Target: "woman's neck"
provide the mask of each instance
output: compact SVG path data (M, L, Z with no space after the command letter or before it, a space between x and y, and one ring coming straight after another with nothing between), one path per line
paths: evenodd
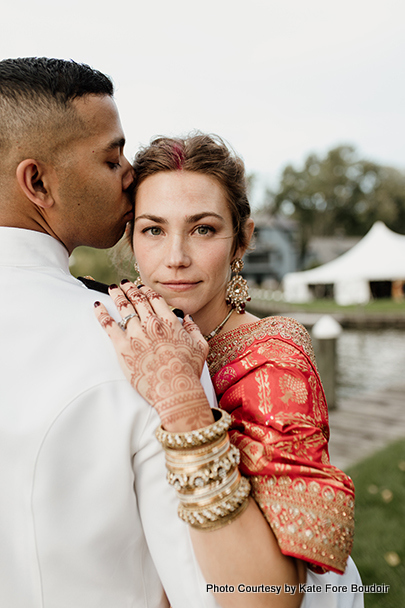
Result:
M247 312L243 314L239 314L228 306L225 305L214 314L213 309L206 311L207 310L198 311L192 315L195 322L204 336L209 336L215 329L219 328L215 335L234 329L242 325L254 323L259 320L259 318ZM230 311L232 314L229 315Z

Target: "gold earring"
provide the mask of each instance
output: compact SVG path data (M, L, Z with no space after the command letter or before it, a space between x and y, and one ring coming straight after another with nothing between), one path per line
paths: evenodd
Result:
M141 280L139 267L137 262L135 260L134 265L134 269L138 276L133 281L135 286L143 285L142 284L142 280Z
M235 258L231 264L231 271L235 273L235 274L228 283L225 297L227 304L231 306L239 314L243 314L245 311L246 302L250 300L247 281L238 273L243 269L244 263L241 258Z

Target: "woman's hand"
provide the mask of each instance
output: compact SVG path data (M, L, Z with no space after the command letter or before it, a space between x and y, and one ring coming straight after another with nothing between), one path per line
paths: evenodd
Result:
M208 353L208 345L190 316L186 316L182 325L161 296L149 288L145 287L138 288L131 282L123 281L121 287L110 286L109 292L123 319L131 315L124 330L114 321L102 304L96 303L96 317L111 339L125 375L132 385L158 412L164 427L170 431L185 431L209 425L214 421L211 410L200 382L200 378L203 366Z

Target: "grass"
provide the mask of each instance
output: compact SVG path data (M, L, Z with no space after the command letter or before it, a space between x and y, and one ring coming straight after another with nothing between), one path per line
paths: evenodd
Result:
M295 303L278 302L269 300L268 305L276 312L302 312L348 314L346 313L364 315L382 314L405 315L405 301L394 301L390 299L378 299L370 302L364 305L358 305L340 306L332 300L325 299L311 301L307 303ZM254 297L251 304L253 308L255 302Z
M348 472L356 485L356 522L354 546L352 556L360 572L364 584L376 583L390 585L388 594L365 594L365 608L400 608L405 606L405 439L392 444L382 451L354 466Z

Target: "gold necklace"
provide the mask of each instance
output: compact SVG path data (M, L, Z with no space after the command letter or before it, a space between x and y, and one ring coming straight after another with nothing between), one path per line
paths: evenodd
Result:
M221 323L213 330L207 335L202 336L208 341L216 335L223 327L227 321L230 317L234 310L233 307Z

